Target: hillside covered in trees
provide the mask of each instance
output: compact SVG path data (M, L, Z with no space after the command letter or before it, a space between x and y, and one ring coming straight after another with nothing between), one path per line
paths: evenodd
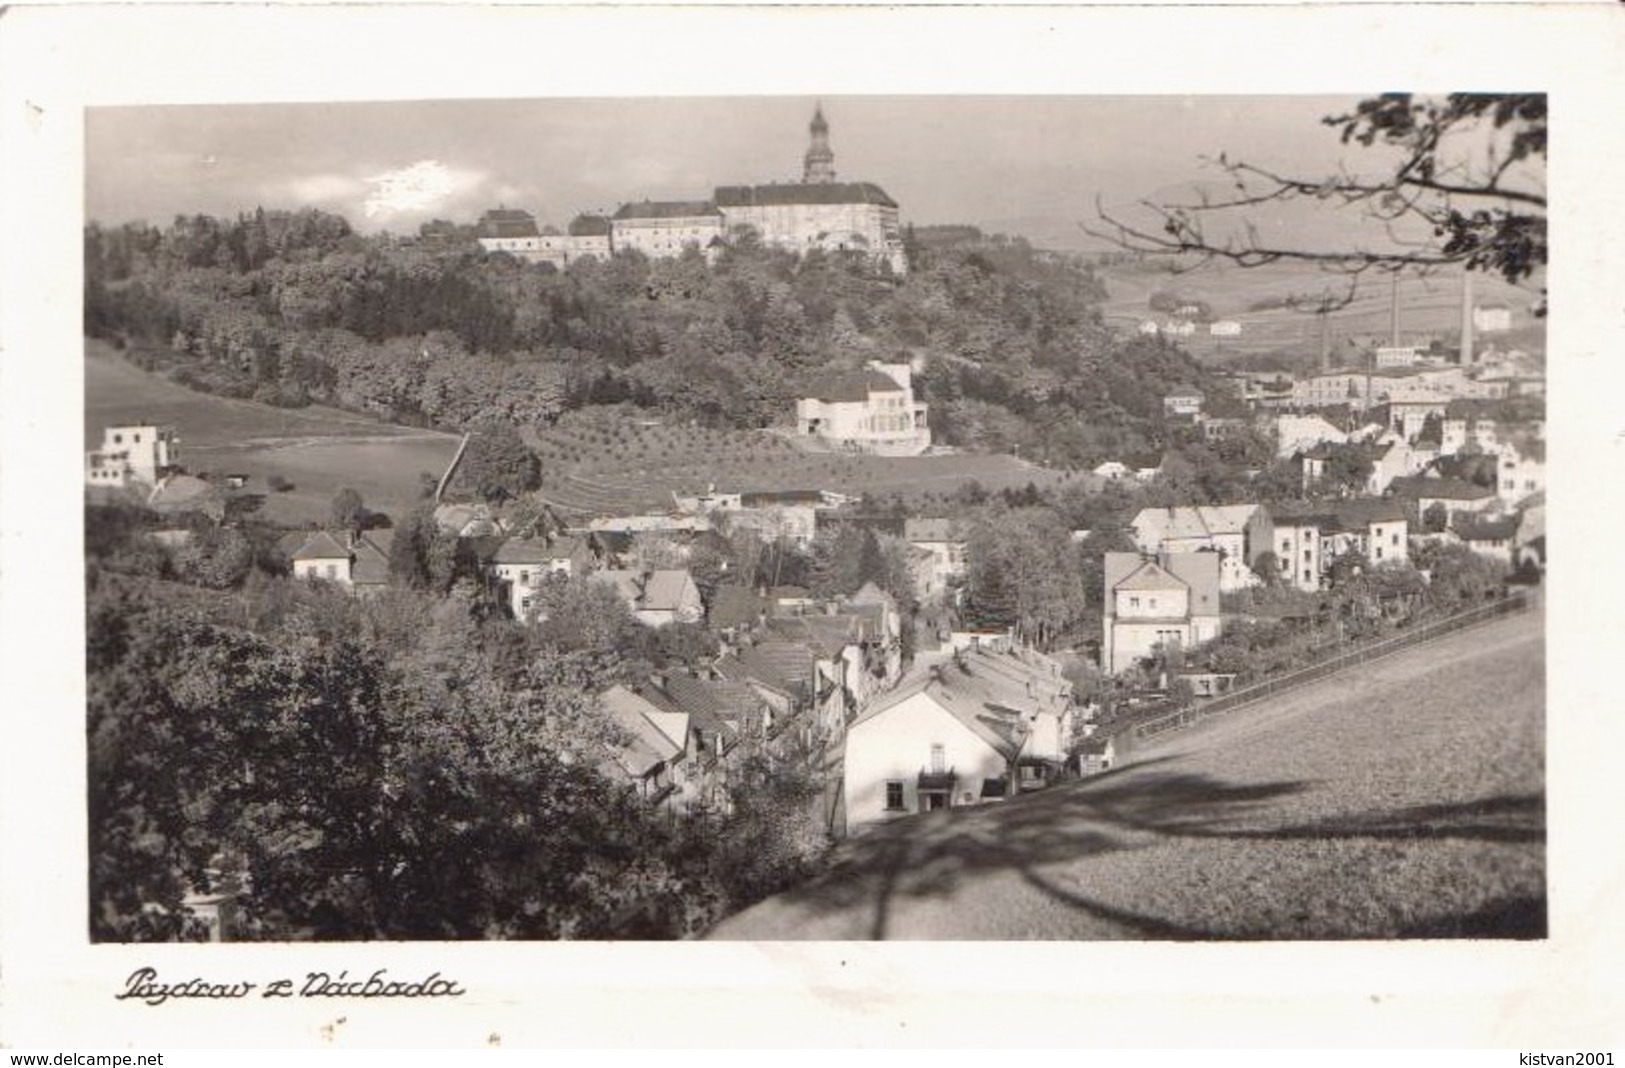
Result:
M815 252L802 258L763 248L745 231L711 265L698 253L653 262L634 252L578 263L564 273L486 253L457 228L428 226L416 238L359 235L342 217L307 209L296 213L259 211L233 219L182 216L163 229L141 224L85 229L86 332L122 347L130 358L197 389L288 406L324 402L402 422L456 429L493 417L522 427L548 424L568 409L627 402L674 420L721 428L754 428L784 421L804 384L821 370L857 366L870 359L922 361L921 383L938 443L1008 452L1071 467L1150 450L1165 442L1160 397L1172 389L1193 386L1218 399L1224 392L1183 352L1155 339L1121 339L1099 317L1105 287L1085 262L968 230L951 241L910 242L912 270L901 280L855 261Z

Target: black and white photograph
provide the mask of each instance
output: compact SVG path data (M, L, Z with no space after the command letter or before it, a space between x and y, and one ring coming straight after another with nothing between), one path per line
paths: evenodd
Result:
M1070 78L1036 28L1031 53L1047 78L891 80L798 58L793 79L675 77L627 58L624 84L582 76L356 84L345 91L86 93L54 233L74 234L48 298L16 314L53 317L51 360L68 376L50 454L66 565L43 612L74 620L50 670L52 730L68 736L59 860L37 887L86 961L120 962L93 978L150 1021L182 998L290 981L292 998L419 997L422 1027L447 1003L516 1005L472 961L587 993L631 975L688 989L809 982L853 961L850 1014L889 975L1009 974L1015 988L1132 960L1135 979L1206 952L1289 953L1301 967L1344 946L1432 974L1517 989L1527 962L1561 952L1579 932L1553 909L1595 890L1548 850L1603 822L1566 786L1557 735L1617 700L1589 673L1547 694L1559 613L1587 609L1548 592L1548 429L1570 504L1552 576L1576 582L1575 482L1597 481L1555 401L1566 378L1609 357L1564 324L1597 322L1596 294L1569 284L1587 237L1547 219L1601 179L1561 168L1566 95L1544 77L1414 64L1283 84ZM16 480L31 417L8 387L7 535L46 520ZM14 546L6 557L11 652L35 560ZM805 13L813 40L905 14ZM699 25L666 11L678 50ZM1380 1013L1383 987L1354 995Z
M869 97L479 101L101 109L87 115L85 369L90 925L96 940L1538 938L1546 932L1543 637L1547 98L1477 92L1326 97Z

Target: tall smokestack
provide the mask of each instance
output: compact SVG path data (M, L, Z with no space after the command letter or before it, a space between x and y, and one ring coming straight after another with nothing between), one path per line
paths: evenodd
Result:
M1472 300L1471 271L1465 271L1463 279L1461 317L1461 341L1459 363L1463 366L1470 366L1473 360L1473 304Z
M1399 277L1398 271L1393 274L1391 288L1391 336L1390 345L1396 348L1400 346Z

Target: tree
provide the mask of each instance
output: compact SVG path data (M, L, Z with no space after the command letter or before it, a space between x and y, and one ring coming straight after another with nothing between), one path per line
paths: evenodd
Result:
M488 500L513 498L540 487L541 471L539 462L512 424L503 419L487 418L476 423L470 430L470 440L456 476L457 484Z
M1434 501L1422 514L1422 522L1424 531L1428 533L1440 533L1446 530L1449 524L1449 510L1442 501Z
M363 529L368 514L361 494L353 488L346 487L339 490L331 502L330 511L331 524L334 529L355 533Z
M1247 268L1286 260L1312 263L1340 272L1425 270L1454 267L1497 274L1513 284L1523 283L1548 263L1545 168L1547 144L1547 100L1544 94L1454 94L1442 99L1391 93L1359 101L1352 111L1323 118L1323 123L1340 131L1342 143L1378 149L1379 171L1359 174L1345 169L1327 177L1293 176L1223 155L1213 162L1233 184L1233 195L1177 204L1144 203L1154 222L1133 222L1096 210L1104 228L1088 231L1135 252L1194 256L1198 265L1219 258ZM1285 203L1312 201L1354 210L1378 229L1381 244L1316 248L1274 244L1245 218L1252 209L1277 210ZM1544 314L1544 295L1536 313Z

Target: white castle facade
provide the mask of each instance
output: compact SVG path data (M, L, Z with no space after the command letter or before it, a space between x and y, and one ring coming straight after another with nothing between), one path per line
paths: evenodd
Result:
M837 182L828 136L829 128L819 107L810 124L811 144L804 157L801 182L717 187L708 201L645 201L624 203L613 215L579 215L564 234L541 232L529 212L503 208L487 212L479 224L479 242L487 251L506 253L533 263L549 263L562 270L583 257L605 258L627 248L655 258L680 255L692 247L710 256L748 227L765 245L801 254L814 250L862 254L902 275L906 268L897 203L873 182Z

